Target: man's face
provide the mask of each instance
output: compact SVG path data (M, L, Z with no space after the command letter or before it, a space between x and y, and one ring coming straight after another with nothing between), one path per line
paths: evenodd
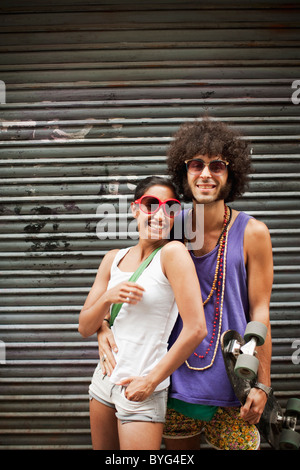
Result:
M228 180L228 170L226 165L225 171L219 173L213 171L213 164L211 168L207 164L202 171L192 168L192 164L190 168L187 172L187 178L188 192L191 193L192 197L197 203L206 204L212 203L219 200L224 200L229 194L231 186ZM198 159L208 164L214 161L225 161L220 154L218 155L210 157L207 155L195 155L192 160Z

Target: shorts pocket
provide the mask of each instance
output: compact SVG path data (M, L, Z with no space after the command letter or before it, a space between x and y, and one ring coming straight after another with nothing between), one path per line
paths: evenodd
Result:
M140 405L151 403L153 400L153 394L154 396L153 392L149 397L144 400L140 401L135 401L127 399L125 395L126 387L124 386L122 386L121 392L121 396L123 397L126 402L131 404L134 406L142 406Z

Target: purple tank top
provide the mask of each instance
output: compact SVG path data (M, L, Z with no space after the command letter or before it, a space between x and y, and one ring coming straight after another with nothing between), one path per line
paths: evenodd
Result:
M222 328L221 333L229 329L234 329L243 335L249 318L249 310L247 284L247 275L244 262L243 243L245 227L251 217L240 211L229 231L227 251L225 289L223 308ZM188 403L219 406L239 406L240 404L235 395L226 374L220 344L213 365L208 369L201 371L190 370L185 363L172 374L171 383L169 393L171 397ZM218 246L211 252L201 257L196 257L191 253L199 278L203 301L209 295L214 277L217 259ZM214 318L214 296L206 305L204 310L207 324L208 334L195 352L200 356L205 354L212 335L212 326ZM210 364L215 347L215 342L205 359L201 359L192 354L188 361L190 366L200 368ZM182 322L179 316L170 338L170 347L174 342L182 329Z

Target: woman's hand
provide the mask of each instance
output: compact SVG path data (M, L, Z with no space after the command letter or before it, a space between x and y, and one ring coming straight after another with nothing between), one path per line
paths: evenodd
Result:
M128 303L134 305L138 303L141 299L143 295L145 289L141 286L133 282L128 281L126 282L122 282L111 288L107 291L105 295L107 300L112 304L124 303Z
M130 377L119 382L118 385L126 386L125 396L128 400L140 402L145 400L152 394L155 389L156 385L151 382L147 376L143 377Z

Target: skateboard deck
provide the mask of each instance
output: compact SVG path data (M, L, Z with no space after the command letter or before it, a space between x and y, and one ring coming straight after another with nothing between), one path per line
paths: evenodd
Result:
M246 380L237 376L234 371L236 361L238 354L238 348L235 354L234 349L235 345L245 346L245 341L240 334L233 330L228 330L222 334L221 341L221 346L224 362L228 377L230 381L236 396L242 405L244 404L252 386L252 381ZM271 392L266 403L265 408L257 427L261 434L274 449L278 449L282 448L280 444L280 438L285 420L283 410ZM297 420L297 417L291 415L291 419ZM288 451L289 446L285 447Z

